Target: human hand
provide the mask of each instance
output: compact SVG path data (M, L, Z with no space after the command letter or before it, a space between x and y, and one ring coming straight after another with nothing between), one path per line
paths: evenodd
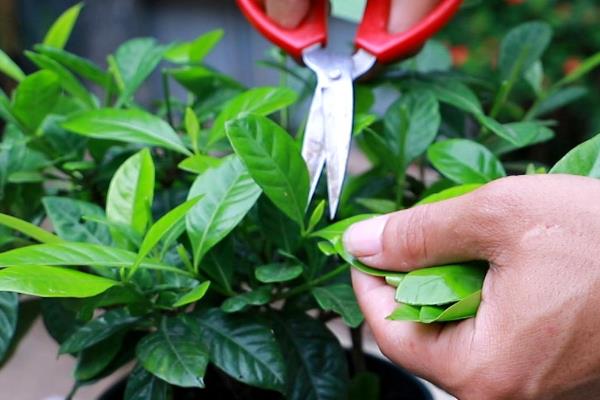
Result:
M423 18L441 0L392 0L392 5L388 27L389 33L397 33L405 31ZM267 14L280 25L285 28L292 29L298 26L307 14L310 6L310 0L266 0L265 3Z
M379 279L353 271L352 277L359 304L382 352L395 362L444 388L461 399L588 399L600 397L600 247L600 181L589 178L559 175L510 177L497 181L463 197L399 212L354 225L345 234L346 249L370 266L401 271L467 260L489 260L490 268L485 280L480 307L476 317L459 323L426 325L384 319L398 306L394 299L394 290Z

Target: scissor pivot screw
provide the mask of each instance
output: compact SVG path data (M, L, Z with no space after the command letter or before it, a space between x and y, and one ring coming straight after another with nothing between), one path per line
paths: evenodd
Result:
M329 71L328 75L331 80L337 80L341 78L342 76L342 71L339 69L334 69L330 71Z

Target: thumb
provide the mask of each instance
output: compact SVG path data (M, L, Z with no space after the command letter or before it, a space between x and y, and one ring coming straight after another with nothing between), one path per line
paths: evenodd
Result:
M275 21L281 26L285 28L292 29L297 27L308 13L310 5L310 0L266 0L265 4L267 15Z
M495 246L499 239L497 217L496 213L490 211L484 188L458 198L421 206L378 217L352 225L344 234L344 245L347 250L365 264L378 268L404 271L436 265L462 261L481 260L490 260Z

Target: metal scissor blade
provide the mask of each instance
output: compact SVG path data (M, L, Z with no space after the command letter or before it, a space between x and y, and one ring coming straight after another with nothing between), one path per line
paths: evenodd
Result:
M317 85L311 106L303 141L302 155L307 165L309 173L310 181L309 202L313 196L324 166L326 158L325 149L325 130L323 110L323 89L321 85Z
M334 218L339 204L349 156L353 127L353 86L352 71L349 67L346 71L340 70L340 77L331 81L329 86L323 89L323 97L325 125L325 146L329 203L330 217Z

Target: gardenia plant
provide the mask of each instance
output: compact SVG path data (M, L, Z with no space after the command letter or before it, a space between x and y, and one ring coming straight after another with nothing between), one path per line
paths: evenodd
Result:
M281 72L281 86L249 88L202 63L224 32L208 32L193 41L164 45L148 38L128 40L107 58L107 70L64 49L82 6L78 5L66 11L51 28L43 42L24 54L39 68L28 76L1 51L0 70L17 83L10 97L0 92L0 117L6 122L0 153L1 254L0 271L0 358L8 358L26 325L39 312L62 353L77 357L74 389L97 381L129 362L136 364L127 381L125 399L169 399L174 387L201 388L215 383L204 378L209 363L230 380L241 397L249 386L278 392L290 399L345 399L351 386L353 399L368 395L377 385L377 377L365 370L359 330L363 320L349 282L349 266L385 278L398 289L396 299L402 304L389 318L424 322L449 321L474 316L479 303L486 266L475 263L436 267L403 275L371 269L351 258L343 249L341 237L350 223L382 213L457 196L508 174L501 160L515 150L552 139L552 122L543 118L562 102L556 96L597 65L590 61L556 83L542 73L541 58L550 42L551 30L544 22L529 22L510 31L501 44L497 82L482 81L453 71L446 46L434 40L418 56L390 70L374 81L361 83L357 91L354 141L370 161L368 170L347 180L340 206L341 221L332 223L324 218L325 201L308 204L309 176L299 150L302 134L291 135L289 121L314 86L315 79L277 54L263 64ZM600 136L571 151L550 173L569 173L599 177ZM346 354L325 323L339 317L352 330L354 374L350 376ZM136 100L136 92L159 67L165 94L148 108ZM396 99L382 116L374 111L376 93L383 87L392 90ZM510 100L516 87L530 90L535 106L528 109ZM546 173L545 167L512 163L509 173ZM170 87L177 83L189 93L185 101L171 96ZM317 198L326 198L324 188L318 188ZM431 165L439 173L428 179Z

